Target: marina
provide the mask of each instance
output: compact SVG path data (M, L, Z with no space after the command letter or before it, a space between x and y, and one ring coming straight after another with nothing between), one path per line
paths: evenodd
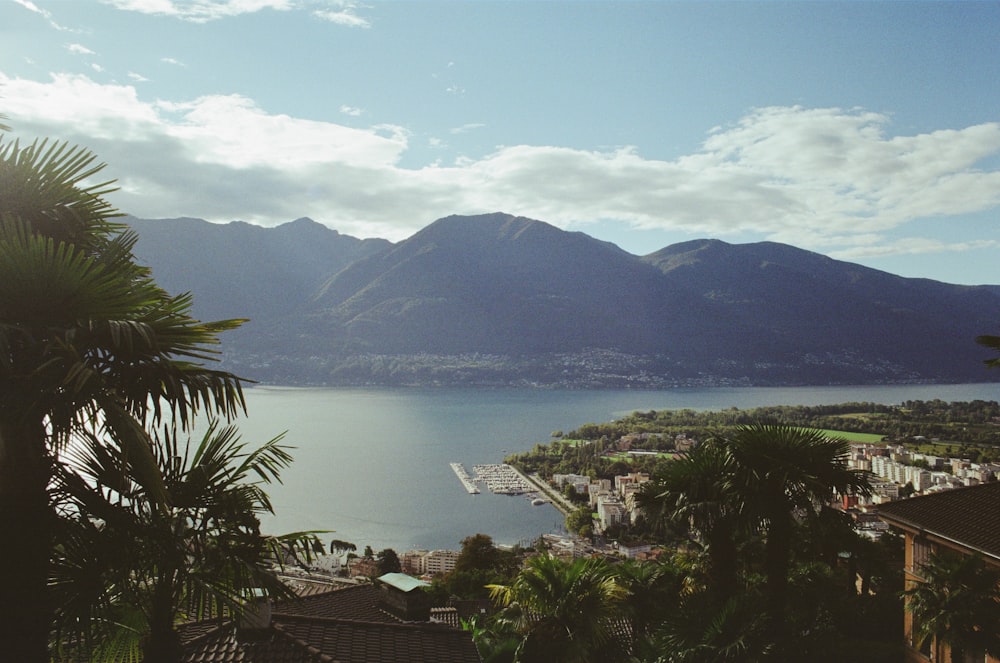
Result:
M475 481L470 477L462 464L455 462L449 464L469 494L478 494L480 491Z
M491 492L495 494L518 495L532 492L536 489L524 478L522 474L507 464L483 464L473 466L478 480L483 481Z

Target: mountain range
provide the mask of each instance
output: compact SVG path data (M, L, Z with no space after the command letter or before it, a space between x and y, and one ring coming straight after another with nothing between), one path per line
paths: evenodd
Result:
M966 286L897 276L778 243L731 244L712 239L687 241L641 257L579 232L567 232L541 221L500 213L440 218L402 242L351 237L304 218L270 229L239 222L217 225L196 219L125 219L138 235L135 254L167 291L194 293L194 314L201 319L250 318L249 322L223 337L223 367L264 383L311 385L434 385L604 387L843 384L986 381L1000 379L983 365L991 353L974 342L978 334L994 334L1000 319L1000 285Z

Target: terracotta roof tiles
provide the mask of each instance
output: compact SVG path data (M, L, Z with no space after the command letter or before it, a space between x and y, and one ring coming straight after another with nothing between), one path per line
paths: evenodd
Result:
M889 524L926 532L943 538L980 552L985 555L1000 559L1000 482L989 482L975 486L949 490L938 493L892 502L878 508L878 515Z

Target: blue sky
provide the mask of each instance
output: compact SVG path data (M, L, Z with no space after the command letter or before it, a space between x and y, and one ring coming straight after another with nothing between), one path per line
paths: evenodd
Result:
M46 135L89 147L122 187L111 199L121 210L147 218L190 216L217 222L242 220L272 227L305 215L348 235L401 240L441 216L503 211L582 231L641 256L685 239L711 237L735 243L774 240L906 276L972 284L1000 281L1000 2L717 2L523 1L371 2L275 0L0 0L0 109L20 140Z

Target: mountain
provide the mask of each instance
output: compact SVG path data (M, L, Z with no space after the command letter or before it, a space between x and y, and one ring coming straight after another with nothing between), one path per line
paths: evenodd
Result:
M581 233L567 233L545 223L498 214L472 218L454 216L438 220L400 244L352 264L326 282L315 301L322 330L337 328L352 345L371 351L399 353L435 353L476 352L522 354L579 351L589 347L625 347L649 350L648 331L637 327L635 313L655 298L660 277L656 270L613 245L592 239Z
M249 318L253 321L270 321L301 313L311 294L334 272L361 258L392 245L386 240L377 239L361 240L343 235L307 218L301 218L275 228L265 228L241 222L214 224L200 219L186 218L147 220L128 216L125 221L138 235L135 253L140 263L152 266L157 283L169 291L194 293L194 313L201 319Z
M246 377L285 384L435 384L648 387L715 384L847 384L926 381L985 381L997 378L982 365L989 352L973 342L977 334L994 333L1000 317L1000 286L956 286L923 279L908 279L772 242L738 245L707 239L673 245L646 256L637 256L581 233L563 231L540 221L498 213L478 216L452 216L437 220L402 242L355 239L304 218L269 230L237 222L220 226L193 219L129 220L139 237L135 253L167 290L194 292L197 314L205 319L251 317L251 322L225 338L225 366Z

